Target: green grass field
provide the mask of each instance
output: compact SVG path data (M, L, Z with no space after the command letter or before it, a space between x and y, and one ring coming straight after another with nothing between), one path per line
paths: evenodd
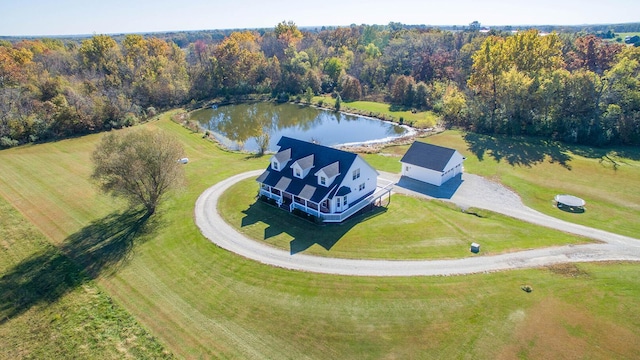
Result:
M634 358L640 351L640 268L634 263L582 264L469 276L386 278L335 276L289 271L255 263L214 246L200 234L193 220L194 202L203 190L230 175L267 166L268 159L226 152L167 119L165 114L162 120L145 125L174 133L183 143L190 161L186 167L188 187L170 198L137 236L124 242L104 234L124 226L137 228L136 222L121 214L124 205L96 192L88 178L90 173L90 154L100 135L0 151L0 194L48 239L37 248L45 252L50 244L74 254L73 259L95 277L96 289L122 307L170 352L181 358L276 358L305 359L348 358L463 358L484 359L507 358ZM20 355L20 343L39 344L48 337L37 332L26 334L23 326L10 320L1 325L1 334L17 334L13 337L0 336L2 352ZM2 282L8 274L19 273L23 257L38 249L34 249L1 264ZM560 166L533 163L514 172L533 173L550 166L552 177L564 170ZM438 141L465 144L459 134L446 132ZM15 243L3 244L2 259L8 258L11 251L22 252ZM100 349L89 347L86 357L104 358ZM467 161L467 170L481 170L484 162ZM69 343L80 343L83 335L74 333ZM535 289L529 294L519 288L526 283ZM22 314L43 311L36 304ZM534 176L531 181L541 190L545 186L536 183L542 176ZM106 245L115 247L117 256L111 256ZM89 244L94 246L69 248L70 244ZM484 155L490 171L491 157ZM75 287L67 293L73 294L81 288ZM580 167L572 160L574 172Z
M341 107L341 111L352 112L367 116L386 119L395 122L400 122L401 117L404 123L422 129L434 127L438 120L437 115L430 111L412 112L411 109L397 109L393 106L383 103L367 101L355 101L351 102L342 102ZM322 100L325 105L335 106L335 100L330 96L317 96L313 98L313 103L315 104Z
M640 238L640 188L638 184L640 177L640 149L631 147L601 149L567 145L539 139L525 138L510 138L499 136L487 136L449 131L421 140L457 149L468 159L464 163L465 171L483 176L499 182L516 191L522 198L525 204L543 213L569 221L633 237ZM570 213L558 210L551 202L556 194L570 194L586 199L586 211L581 214ZM385 156L378 155L378 168L394 168L399 158L409 146L396 146L384 149Z
M0 197L0 318L0 358L5 359L31 358L36 359L105 358L172 358L171 354L165 351L162 345L121 306L115 302L62 251L49 243L39 231L9 204Z
M616 37L613 39L609 39L610 42L615 42L619 43L624 44L624 40L626 37L627 36L633 37L634 36L640 36L640 32L631 32L627 33L616 33Z
M469 247L472 241L482 244L482 255L490 255L526 249L590 242L589 240L527 223L489 211L470 209L474 214L464 213L454 205L439 201L428 201L401 195L393 195L388 207L375 210L353 218L341 224L316 225L256 200L257 185L252 178L237 184L227 191L220 200L219 213L241 232L252 238L294 253L304 252L310 254L335 257L371 259L429 259L460 258L470 256Z

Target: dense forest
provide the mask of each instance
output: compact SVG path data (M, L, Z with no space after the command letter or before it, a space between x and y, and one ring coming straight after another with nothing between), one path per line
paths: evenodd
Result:
M343 102L363 99L388 102L398 107L435 112L445 125L462 127L476 132L541 136L566 142L595 145L622 144L640 145L640 48L604 39L604 28L595 33L544 33L535 29L520 31L499 30L483 31L477 25L462 30L404 26L400 24L351 26L307 31L290 22L282 22L273 29L254 31L231 31L224 34L203 32L200 37L175 34L165 37L133 34L117 36L99 35L83 39L25 39L18 41L0 40L0 147L60 138L132 125L153 116L160 110L215 98L232 98L249 94L265 94L281 99L292 97L310 98L312 94L339 94Z

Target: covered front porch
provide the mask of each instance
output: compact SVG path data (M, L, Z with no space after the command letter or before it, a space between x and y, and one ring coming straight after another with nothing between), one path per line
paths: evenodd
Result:
M382 201L386 198L389 202L393 183L385 181L380 185L380 180L376 190L372 192L339 211L331 211L330 199L325 199L321 202L317 203L265 184L260 184L259 196L264 196L275 201L280 208L287 211L292 212L296 209L316 217L325 223L339 223L347 219L361 210L370 205L382 205Z
M277 205L284 210L291 212L295 209L298 209L304 212L322 219L323 214L330 214L330 205L327 199L319 203L314 202L310 200L264 184L260 185L259 195L275 200Z

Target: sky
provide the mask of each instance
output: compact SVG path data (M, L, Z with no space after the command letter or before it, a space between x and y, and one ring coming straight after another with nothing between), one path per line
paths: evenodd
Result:
M507 1L491 0L375 0L361 1L347 0L297 1L285 0L107 0L0 0L0 36L30 36L107 34L193 30L257 28L272 28L281 21L293 21L299 26L344 26L352 24L387 24L392 21L406 24L443 25L466 25L477 20L484 26L511 25L572 25L640 22L640 0L514 0Z

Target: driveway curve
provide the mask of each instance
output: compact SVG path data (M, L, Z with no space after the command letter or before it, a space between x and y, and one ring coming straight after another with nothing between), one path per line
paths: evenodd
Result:
M205 236L215 244L224 249L264 264L294 270L330 274L360 276L420 276L457 275L536 267L569 262L613 261L640 261L640 240L559 220L526 207L520 202L518 196L503 187L487 180L467 173L455 194L448 200L455 202L461 206L471 206L499 212L526 221L599 240L600 244L573 245L522 251L491 256L471 255L467 258L446 260L365 260L330 258L299 254L292 255L288 252L248 238L223 220L218 212L217 204L221 195L230 187L239 181L252 177L256 177L264 171L258 170L235 175L222 181L205 190L196 201L195 212L195 222ZM518 199L514 204L493 209L492 203L500 204L495 196L501 192ZM396 186L394 191L420 196L428 196L421 192ZM484 181L488 182L478 197L464 195L473 193L473 186L481 186ZM397 182L397 175L384 173L380 177ZM487 196L490 201L482 201L488 191L493 193Z

